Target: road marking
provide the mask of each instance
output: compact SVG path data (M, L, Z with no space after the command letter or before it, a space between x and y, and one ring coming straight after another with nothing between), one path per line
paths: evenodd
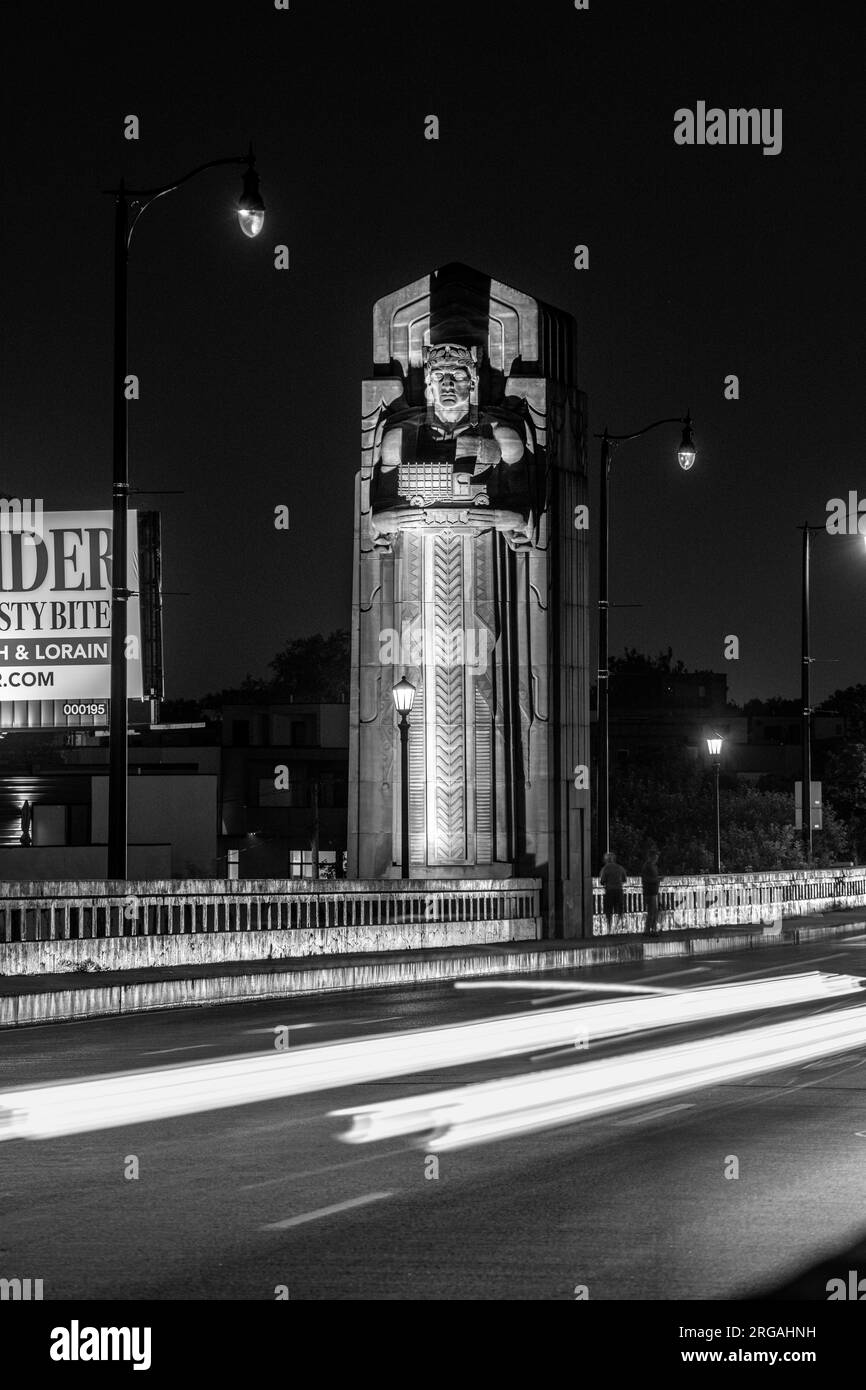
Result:
M284 1024L275 1025L267 1027L241 1030L244 1035L272 1035L283 1030L293 1030L308 1029L319 1025L307 1022Z
M774 964L761 969L748 972L741 972L735 975L726 977L726 984L741 979L767 974L778 974L780 970L793 969L803 970L804 962L790 962L784 965ZM818 962L835 959L839 952L819 957L811 959L804 964L811 965Z
M696 1108L693 1104L683 1103L649 1112L633 1118L617 1121L615 1123L618 1127L639 1124L653 1120L676 1112Z
M265 1230L282 1230L298 1226L374 1202L386 1199L395 1194L391 1192L370 1193L361 1197L350 1199L344 1202L262 1226L258 1229Z
M454 983L454 989L494 989L545 990L563 993L573 992L594 993L629 994L641 993L654 995L671 993L667 990L658 990L650 986L637 984L619 985L600 983L567 982L557 983L550 981L528 982L496 981L484 982L458 981Z
M541 1060L548 1060L554 1057L565 1055L573 1055L575 1051L588 1050L588 1039L580 1045L576 1042L567 1047L557 1049L550 1051L531 1055L528 1060L534 1062Z
M320 1027L334 1027L354 1025L373 1024L405 1018L403 1014L368 1018L326 1020L311 1022L286 1023L274 1025L270 1027L240 1030L247 1035L265 1034L272 1034L285 1028L290 1031Z
M647 977L653 981L686 975L694 973L707 973L710 969L710 965L703 965L701 966L666 972Z
M215 1047L221 1044L217 1042L207 1042L195 1044L161 1049L143 1051L139 1055L145 1056L162 1055L200 1049Z
M375 1154L344 1163L325 1165L316 1169L291 1172L279 1177L241 1186L238 1190L252 1190L289 1181L313 1177L317 1177L326 1172L349 1168L365 1163L376 1162L392 1156L405 1156L408 1152L406 1148L402 1148Z

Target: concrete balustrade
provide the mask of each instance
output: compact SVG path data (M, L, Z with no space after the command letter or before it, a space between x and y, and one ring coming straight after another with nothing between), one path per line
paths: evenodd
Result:
M660 889L658 931L663 932L700 928L770 924L781 919L840 908L866 905L866 866L841 869L814 869L664 878ZM629 878L624 889L624 915L620 924L615 917L613 935L643 932L645 910L640 878ZM593 936L609 935L603 911L603 889L595 883Z
M216 880L0 883L0 973L12 974L81 968L116 969L132 964L180 964L219 959L260 959L264 957L497 943L537 938L540 933L540 883L536 880L429 880L402 887L393 882L290 880ZM129 938L151 938L153 948L128 951ZM211 945L190 946L192 937L209 937ZM279 932L288 934L278 947L274 938ZM165 938L179 938L176 948Z

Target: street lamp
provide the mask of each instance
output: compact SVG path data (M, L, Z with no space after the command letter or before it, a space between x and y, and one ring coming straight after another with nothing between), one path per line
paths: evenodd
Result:
M677 451L677 461L684 472L690 470L695 462L697 450L694 443L691 418L688 412L685 417L667 417L631 434L611 435L607 429L594 437L601 439L600 523L600 543L598 651L598 833L600 854L610 849L609 782L609 681L608 658L608 609L609 493L611 459L616 444L632 440L664 424L681 424L683 428L681 441Z
M408 751L409 723L408 716L412 709L416 690L415 686L404 677L393 688L392 692L395 708L400 717L401 760L401 877L405 880L409 879L410 852L409 847L409 788Z
M130 488L128 473L128 430L126 390L127 362L127 298L128 256L132 233L141 214L149 205L207 169L228 164L247 165L237 209L240 226L247 236L254 237L261 231L264 219L264 206L259 191L252 144L245 156L209 160L166 186L143 190L126 188L123 179L117 189L105 191L115 199L114 353L113 360L113 517L111 631L111 684L107 874L109 879L127 879L127 833L128 811L127 765L128 722L127 693L127 602L132 593L127 587L128 507Z
M706 738L708 751L713 760L714 776L714 805L715 827L715 870L717 874L721 873L720 811L720 793L719 786L722 744L724 740L721 735L715 734Z

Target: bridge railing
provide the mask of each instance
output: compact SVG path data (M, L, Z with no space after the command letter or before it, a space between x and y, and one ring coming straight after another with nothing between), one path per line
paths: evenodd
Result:
M27 941L290 930L300 928L380 927L439 923L540 922L540 882L532 879L490 880L430 880L401 889L393 881L371 882L294 880L200 880L69 883L0 883L0 943Z
M789 917L839 908L866 906L866 866L841 869L819 869L663 878L660 889L658 931L663 932L699 928L767 924ZM622 920L614 917L610 934L603 910L604 894L596 879L593 888L593 936L642 932L645 924L645 908L640 878L628 878L624 891L624 909Z

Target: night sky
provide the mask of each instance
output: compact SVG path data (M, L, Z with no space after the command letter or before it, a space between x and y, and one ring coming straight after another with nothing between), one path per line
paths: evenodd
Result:
M233 209L241 178L233 168L210 171L146 211L134 235L130 266L130 370L141 377L142 399L130 407L130 480L140 488L183 489L183 495L139 499L163 513L164 572L165 598L166 696L193 696L261 674L286 639L350 625L353 479L359 464L360 380L371 373L372 304L379 296L457 259L575 314L591 430L628 431L691 408L699 459L688 475L676 466L676 426L625 446L614 458L610 595L624 606L611 616L610 650L672 648L688 665L726 671L733 699L799 691L800 522L824 523L828 500L858 489L865 511L862 74L858 37L839 7L774 3L656 3L556 0L523 3L356 4L293 0L285 13L266 0L241 3L6 5L1 494L43 497L46 510L111 506L112 201L101 189L162 184L206 160L256 147L268 221L258 241L240 235ZM816 536L813 553L814 700L866 678L866 548L862 538ZM774 157L757 146L678 147L673 140L675 110L713 106L783 109L783 147ZM289 534L273 529L273 508L283 502L292 512ZM289 245L291 269L274 270L274 245ZM725 635L740 637L740 661L724 661ZM575 244L589 245L589 270L573 269ZM124 116L139 116L140 140L124 140ZM724 378L739 375L740 400L724 400ZM428 113L440 117L439 142L423 138Z

